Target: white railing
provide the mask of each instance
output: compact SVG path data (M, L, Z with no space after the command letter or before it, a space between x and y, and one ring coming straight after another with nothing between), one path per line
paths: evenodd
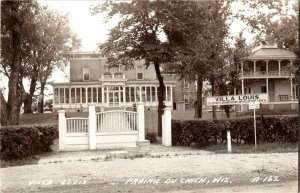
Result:
M113 111L108 111L97 113L97 132L122 132L133 131L137 131L137 112L118 110L111 110Z
M274 77L287 76L291 76L291 72L289 71L267 71L269 72L265 71L256 71L254 74L254 71L249 71L251 72L242 72L244 73L240 75L243 77L256 77L260 76L267 77L272 77L276 76Z
M77 117L73 117L71 118L66 118L67 129L66 132L69 133L87 133L88 131L88 118Z

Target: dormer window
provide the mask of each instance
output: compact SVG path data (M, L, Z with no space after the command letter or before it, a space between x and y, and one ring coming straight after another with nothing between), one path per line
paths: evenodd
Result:
M137 66L136 69L136 75L138 80L143 80L144 79L143 74L143 66Z
M90 79L90 68L86 67L84 67L83 70L83 81L89 81Z

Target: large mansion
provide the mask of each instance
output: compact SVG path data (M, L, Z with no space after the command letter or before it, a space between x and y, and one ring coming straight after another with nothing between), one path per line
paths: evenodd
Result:
M126 69L121 65L112 68L106 63L107 59L95 52L73 52L68 55L70 66L70 82L58 83L53 83L54 95L53 106L54 110L63 109L70 111L76 111L87 110L88 104L92 103L96 104L96 107L115 108L131 107L138 102L143 102L148 109L155 109L158 104L158 82L155 71L153 66L151 65L146 69L143 61L136 61L133 69ZM295 75L291 69L295 66L296 54L273 46L261 46L253 50L252 54L241 66L242 71L240 77L242 85L241 89L241 94L250 94L269 93L269 103L261 105L263 108L272 109L298 109L298 85L295 80ZM175 110L181 110L193 108L196 97L196 85L194 81L190 82L183 80L179 80L175 75L163 74L166 91L164 98L165 104L171 107ZM248 108L244 105L236 110L247 110ZM203 106L206 106L204 97Z

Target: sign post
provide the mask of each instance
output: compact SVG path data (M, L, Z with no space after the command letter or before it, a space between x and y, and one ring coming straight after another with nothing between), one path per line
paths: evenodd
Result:
M254 111L253 110L254 114L254 130L255 144L255 149L257 149L257 145L256 132L256 109L259 109L259 101L252 101L254 102L249 102L249 109L253 109Z
M217 96L207 97L207 105L209 106L213 106L232 105L238 105L249 104L249 109L253 109L254 111L254 128L255 144L255 148L257 148L256 131L256 114L255 109L259 109L260 103L268 103L269 101L268 94L250 94L246 95L233 95L221 96ZM231 144L228 143L228 152L231 152ZM227 132L227 137L230 138L230 132L231 131Z

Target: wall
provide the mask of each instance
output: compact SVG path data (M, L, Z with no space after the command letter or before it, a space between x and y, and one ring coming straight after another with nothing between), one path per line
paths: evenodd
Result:
M85 67L89 67L90 69L90 81L95 81L99 80L101 72L102 72L101 67L101 59L97 58L90 59L88 58L78 58L73 58L71 59L70 60L70 81L73 82L79 82L83 81L82 69Z

